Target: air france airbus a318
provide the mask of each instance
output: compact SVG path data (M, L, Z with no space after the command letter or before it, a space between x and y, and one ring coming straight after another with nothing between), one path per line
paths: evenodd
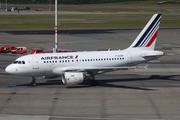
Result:
M58 77L62 77L63 84L69 85L73 85L81 83L88 78L91 80L90 84L95 85L99 83L95 79L95 75L116 70L125 69L135 68L135 64L136 65L158 58L164 54L162 51L158 51L154 50L158 32L160 22L162 14L154 14L147 24L131 45L126 49L122 50L102 51L101 52L97 51L81 52L57 53L36 54L26 55L18 58L11 64L6 67L5 71L10 74L24 76L30 76L32 79L31 85L36 86L36 77L54 78Z

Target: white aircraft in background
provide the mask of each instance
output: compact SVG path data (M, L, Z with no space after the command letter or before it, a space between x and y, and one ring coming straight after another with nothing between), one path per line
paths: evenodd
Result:
M81 83L86 79L89 78L91 79L90 85L95 85L99 83L95 79L95 75L116 70L125 69L135 68L135 65L146 62L159 57L165 54L161 51L154 50L158 32L160 22L162 14L154 14L147 24L131 45L131 46L126 49L122 50L104 51L98 52L100 51L79 52L57 53L35 54L26 55L18 58L11 64L6 67L5 71L10 74L24 76L30 76L32 79L31 85L36 86L36 77L52 78L61 77L63 84L69 85L73 85Z

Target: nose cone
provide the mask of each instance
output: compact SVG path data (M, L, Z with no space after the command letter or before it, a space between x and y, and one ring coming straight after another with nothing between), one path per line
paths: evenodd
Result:
M12 74L14 73L12 68L11 65L10 65L6 67L5 70L7 73Z
M10 67L8 65L5 69L5 70L8 74L10 70Z

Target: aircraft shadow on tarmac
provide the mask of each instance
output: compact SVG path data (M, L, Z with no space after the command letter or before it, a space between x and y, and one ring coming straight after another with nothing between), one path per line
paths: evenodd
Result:
M100 80L97 79L99 83L97 86L106 87L119 88L129 89L142 90L153 90L157 91L157 89L148 88L143 86L144 85L140 86L133 86L125 85L121 85L121 82L127 82L144 81L149 81L153 80L164 81L175 81L180 82L180 75L174 75L162 76L156 75L152 75L148 77L138 78L127 78L113 79L105 78L104 80L104 78ZM57 85L64 86L61 80L48 80L45 82L41 83L37 83L37 87L40 86L49 86L54 85L52 86ZM77 85L67 86L65 87L70 89L75 88L82 88L93 87L97 87L95 86L93 86L89 85L90 81L91 80L86 80L82 83ZM19 86L27 86L30 84L19 84L21 85L16 85Z

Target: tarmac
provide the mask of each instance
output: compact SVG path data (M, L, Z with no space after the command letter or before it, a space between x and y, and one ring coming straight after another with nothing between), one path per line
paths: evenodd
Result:
M15 120L13 119L22 120L147 120L180 120L180 55L180 29L176 28L164 28L159 30L159 33L155 49L165 52L165 55L158 59L140 65L141 68L111 72L104 75L99 75L95 77L99 82L99 86L89 86L89 80L85 81L81 84L72 86L66 86L62 84L61 79L62 78L50 79L37 78L37 87L33 87L29 85L31 81L30 77L27 77L8 75L4 70L6 66L22 55L20 54L0 53L0 119L5 120ZM71 49L79 51L85 51L102 49L106 48L117 49L125 49L132 43L141 30L142 29L101 29L81 30L75 29L77 30L59 30L58 41L59 42L58 47L62 49ZM51 50L54 46L54 37L53 30L24 30L20 31L2 30L0 33L0 45L26 46L28 50L36 48L40 48L46 50ZM142 67L148 64L148 70Z

